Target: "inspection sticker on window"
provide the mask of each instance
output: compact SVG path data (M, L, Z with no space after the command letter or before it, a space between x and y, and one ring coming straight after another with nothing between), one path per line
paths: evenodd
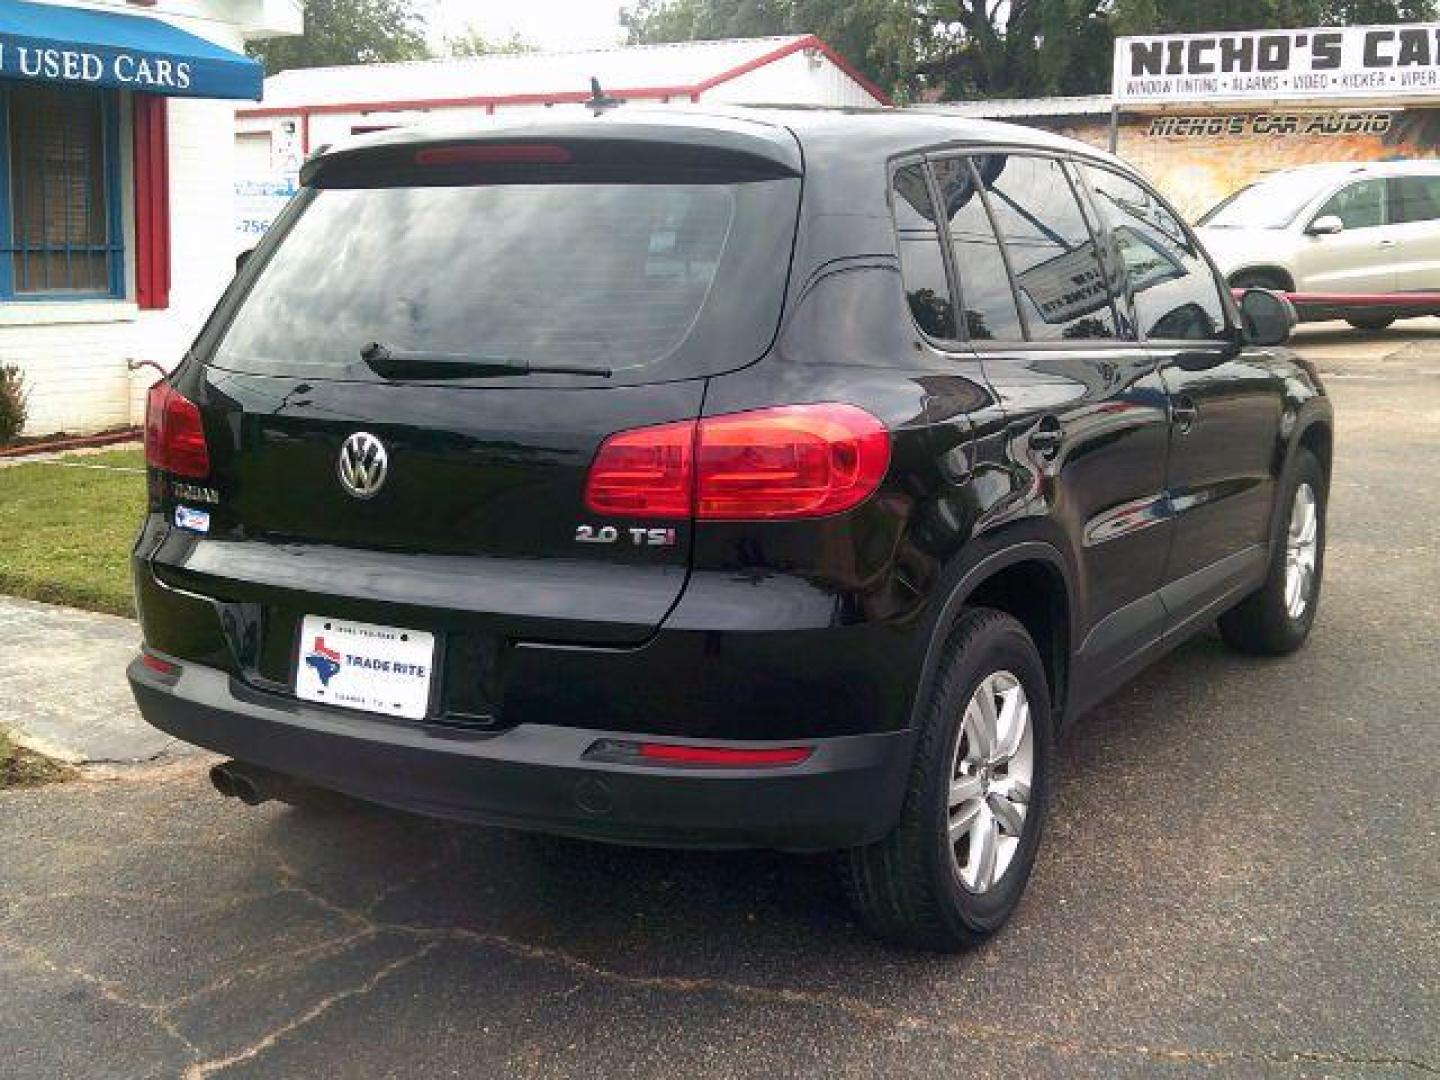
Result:
M434 636L426 632L342 620L309 614L302 622L295 692L300 699L420 720L428 709L434 654Z
M177 527L191 531L204 534L209 532L210 524L210 515L208 511L195 509L177 504L174 515L174 522Z

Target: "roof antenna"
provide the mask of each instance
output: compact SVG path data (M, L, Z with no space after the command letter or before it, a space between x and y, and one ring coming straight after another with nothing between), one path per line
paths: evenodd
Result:
M584 103L589 108L598 116L608 109L613 108L621 104L620 100L609 96L603 90L597 77L592 76L590 80L592 95L590 99Z

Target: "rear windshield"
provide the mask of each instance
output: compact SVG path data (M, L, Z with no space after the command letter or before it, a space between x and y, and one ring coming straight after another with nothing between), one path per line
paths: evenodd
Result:
M344 379L377 379L359 356L365 344L378 340L393 349L611 368L620 382L691 377L732 369L759 358L774 338L783 301L799 196L799 180L775 179L732 183L555 183L322 189L302 193L303 205L266 261L210 359L215 366L254 373Z

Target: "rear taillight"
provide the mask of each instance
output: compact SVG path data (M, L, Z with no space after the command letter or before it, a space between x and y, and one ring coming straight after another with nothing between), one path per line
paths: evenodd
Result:
M145 437L146 462L151 467L179 475L198 478L209 476L210 462L201 416L197 406L171 387L168 382L162 380L151 387L148 395Z
M813 517L837 513L854 507L875 491L889 466L890 433L876 417L854 406L841 404L787 406L703 419L697 444L697 517L702 519L737 520Z
M593 513L612 516L670 518L695 517L702 520L771 520L825 516L851 509L876 491L890 463L890 435L883 423L866 411L848 404L827 403L776 407L621 432L607 439L598 452L587 483L586 504Z
M611 436L603 443L589 472L585 503L593 513L610 516L661 518L689 518L693 495L695 422L680 422L622 432Z

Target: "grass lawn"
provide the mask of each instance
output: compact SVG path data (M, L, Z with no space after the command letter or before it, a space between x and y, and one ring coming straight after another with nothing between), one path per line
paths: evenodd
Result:
M143 450L137 446L91 454L71 455L52 462L34 462L0 468L0 593L129 616L134 616L128 556L143 515L146 501Z
M73 768L49 760L16 747L9 739L4 731L0 729L0 788L28 786L69 778L75 774Z

